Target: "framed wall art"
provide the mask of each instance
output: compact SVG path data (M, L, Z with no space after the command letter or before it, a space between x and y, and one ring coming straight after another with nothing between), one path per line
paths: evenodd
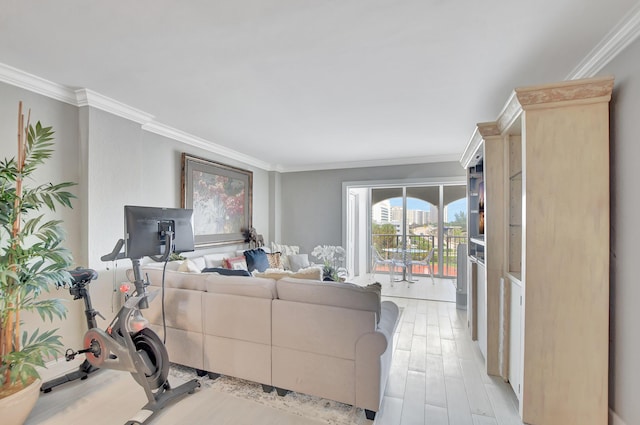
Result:
M225 244L239 244L245 241L243 230L252 227L252 194L253 172L197 157L183 153L181 159L182 176L181 181L181 208L193 208L194 230L196 248L200 247Z

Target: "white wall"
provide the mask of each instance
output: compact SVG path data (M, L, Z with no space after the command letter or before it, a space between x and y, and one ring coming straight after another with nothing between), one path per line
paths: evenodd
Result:
M640 300L640 291L638 261L638 242L640 238L640 230L638 226L638 215L640 211L640 196L638 170L640 158L640 40L637 40L601 71L600 75L614 75L616 79L611 104L611 148L610 153L611 175L611 217L610 276L611 280L610 345L610 371L609 402L618 419L628 425L640 424L640 404L637 396L640 392L640 368L637 363L640 358L640 333L638 326L638 307Z

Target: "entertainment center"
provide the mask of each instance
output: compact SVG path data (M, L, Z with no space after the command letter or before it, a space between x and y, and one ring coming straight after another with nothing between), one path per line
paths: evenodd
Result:
M468 170L469 288L468 313L471 338L476 340L485 359L487 374L500 376L510 383L518 399L520 416L526 424L563 425L567 424L604 425L608 422L609 274L609 103L613 86L612 76L516 89L495 122L478 124L460 162Z

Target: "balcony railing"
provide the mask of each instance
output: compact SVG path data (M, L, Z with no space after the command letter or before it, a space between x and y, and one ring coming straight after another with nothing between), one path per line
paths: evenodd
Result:
M460 243L466 243L467 237L463 235L447 235L443 238L442 255L442 261L440 261L436 238L434 235L406 235L406 259L420 260L426 257L431 248L435 247L434 254L432 258L431 264L435 276L452 278L457 276L457 248ZM374 234L372 237L373 244L381 255L386 258L391 258L398 253L402 251L402 236L393 234ZM412 271L413 275L427 275L426 267L415 265Z

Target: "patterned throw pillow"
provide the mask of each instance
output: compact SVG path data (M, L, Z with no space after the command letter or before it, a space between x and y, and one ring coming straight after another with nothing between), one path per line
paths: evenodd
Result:
M235 270L248 270L246 260L244 256L240 256L231 258L226 258L223 260L223 264L225 268Z
M267 256L269 264L269 268L272 269L279 269L284 270L281 259L281 252L276 252L272 253L267 253Z
M285 270L292 270L288 260L288 256L291 255L299 254L300 250L300 246L291 246L287 245L279 244L272 242L271 249L272 252L281 252L281 263Z

